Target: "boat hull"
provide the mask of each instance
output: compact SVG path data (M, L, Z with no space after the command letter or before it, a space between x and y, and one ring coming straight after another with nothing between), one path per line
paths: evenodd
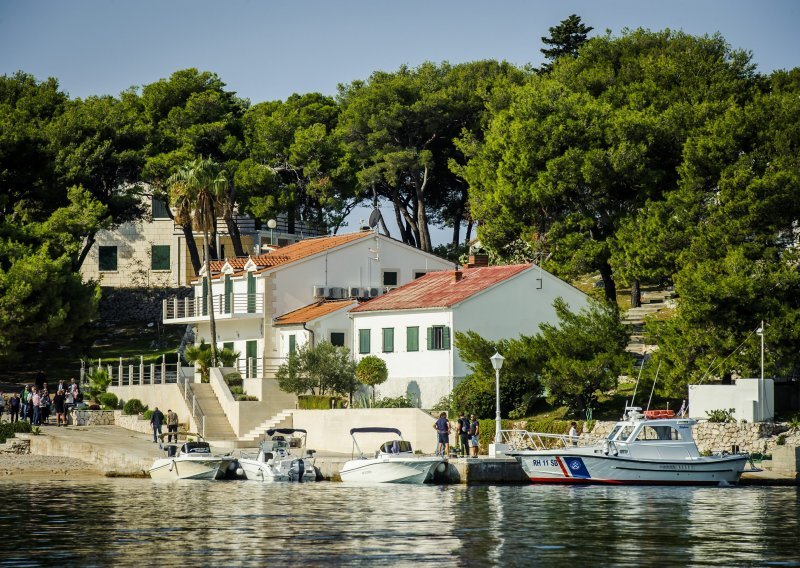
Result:
M440 458L410 458L406 459L378 458L376 459L368 459L352 460L345 463L340 472L340 476L343 482L378 483L394 483L421 484L432 480L434 472L439 465L445 462Z
M182 479L205 480L223 479L229 466L234 460L230 458L217 458L213 457L195 458L178 458L163 458L155 461L149 472L151 478L157 480L166 480L170 481Z
M532 451L507 454L516 458L531 481L537 483L663 485L717 485L721 483L736 484L748 459L747 455L737 455L717 457L705 457L688 460L647 460L627 458L610 455L544 451Z
M304 471L303 475L299 480L291 470L291 462L297 460L285 460L287 463L280 462L276 464L271 464L253 459L245 458L239 458L239 464L248 480L267 482L286 482L290 481L311 482L316 481L316 471L313 464L308 460L304 460Z

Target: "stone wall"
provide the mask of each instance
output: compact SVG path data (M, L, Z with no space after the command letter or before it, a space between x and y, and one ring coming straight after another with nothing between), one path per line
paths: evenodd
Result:
M73 410L69 412L69 424L79 426L112 425L114 425L114 411L108 410Z
M193 296L193 288L189 287L173 288L120 288L102 287L102 295L99 305L99 311L100 319L106 323L139 321L144 322L160 322L163 316L162 311L162 300L169 298L177 297L181 299Z
M144 433L152 433L152 429L150 425L150 422L139 415L125 415L122 410L114 410L114 424L123 428L137 432Z
M789 433L787 425L778 423L713 423L705 421L693 425L693 436L700 452L714 452L731 451L734 446L738 446L739 451L747 452L770 453L777 445L779 435L783 434L786 445L800 445L800 432ZM616 423L597 421L591 432L591 437L606 437Z

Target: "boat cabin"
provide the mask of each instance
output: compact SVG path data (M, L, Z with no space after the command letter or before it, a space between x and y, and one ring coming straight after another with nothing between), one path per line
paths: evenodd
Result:
M640 412L641 408L629 408L625 420L617 423L606 438L603 447L603 452L623 456L658 459L676 459L698 457L699 453L693 438L692 427L697 421L683 418L651 418Z

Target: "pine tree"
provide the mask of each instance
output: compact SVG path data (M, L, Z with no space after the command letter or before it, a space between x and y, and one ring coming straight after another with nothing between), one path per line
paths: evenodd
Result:
M545 48L539 49L549 61L543 64L541 68L542 73L550 70L554 62L561 56L566 55L577 56L578 49L587 41L587 34L593 30L593 27L584 25L581 21L581 17L574 14L564 20L557 26L549 28L550 37L541 37L542 42L551 48Z

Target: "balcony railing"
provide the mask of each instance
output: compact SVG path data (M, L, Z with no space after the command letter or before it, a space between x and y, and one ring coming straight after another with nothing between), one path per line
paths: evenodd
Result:
M243 293L235 294L221 294L212 296L215 317L227 318L245 315L263 315L263 296L256 293ZM174 298L163 300L163 320L198 319L208 318L209 314L208 302L206 297L192 298Z

